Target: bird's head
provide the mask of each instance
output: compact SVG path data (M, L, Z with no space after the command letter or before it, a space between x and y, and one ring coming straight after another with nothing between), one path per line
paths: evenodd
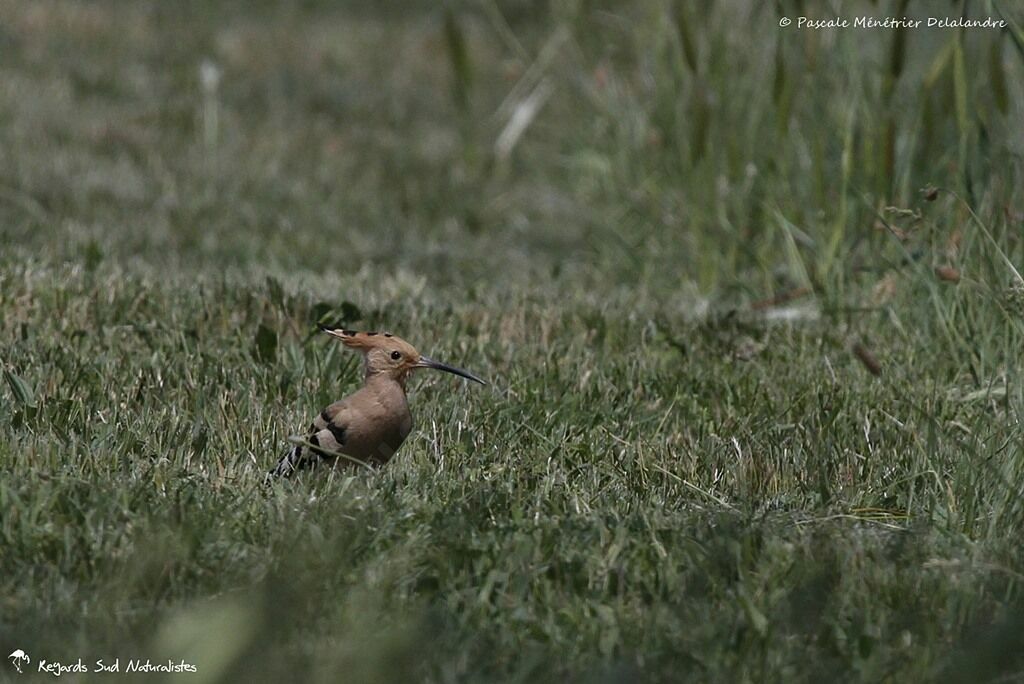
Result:
M365 370L367 379L376 376L387 376L403 385L411 372L425 367L451 373L481 384L487 385L483 380L465 370L442 363L420 354L412 345L398 337L386 332L365 332L342 329L332 329L324 327L323 331L339 340L346 346L363 353Z

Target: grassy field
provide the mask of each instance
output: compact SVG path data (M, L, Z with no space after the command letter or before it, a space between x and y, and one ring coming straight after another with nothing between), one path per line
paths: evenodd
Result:
M1010 19L1009 29L799 29L797 2L345 2L34 2L0 2L0 594L0 650L67 664L121 658L121 677L91 673L77 680L121 680L129 658L193 663L199 671L169 681L694 681L1024 681L1024 390L1020 364L1024 347L1024 8L1019 2L968 3L968 16ZM321 407L359 385L358 360L315 330L319 321L396 332L431 355L488 378L484 389L443 374L422 374L410 386L416 431L388 467L263 485L263 475ZM961 16L963 2L836 3L840 16ZM0 680L49 679L2 664Z

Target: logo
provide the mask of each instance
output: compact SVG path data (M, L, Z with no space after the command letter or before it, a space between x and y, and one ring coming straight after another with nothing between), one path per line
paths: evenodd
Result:
M22 673L22 664L28 666L31 662L30 657L21 649L17 649L8 656L9 659L17 670L19 674Z
M136 658L128 659L123 671L120 657L106 660L97 659L92 667L80 656L73 662L51 661L41 657L37 662L37 672L43 672L58 677L74 673L133 673L149 674L194 673L198 671L197 665L181 659L177 661L171 660L154 662L149 657L144 660ZM17 649L7 656L20 675L27 670L32 661L28 654L23 649Z

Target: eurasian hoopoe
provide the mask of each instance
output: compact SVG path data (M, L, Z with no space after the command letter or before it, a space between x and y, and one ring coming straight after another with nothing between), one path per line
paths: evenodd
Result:
M311 423L305 444L299 444L290 450L268 474L274 477L287 477L297 470L335 460L339 453L366 464L382 464L390 460L411 431L412 421L406 394L406 381L413 370L431 368L455 374L481 384L486 382L467 371L444 364L421 355L411 344L389 333L360 332L322 328L323 331L363 354L365 375L363 386L350 396L326 407Z

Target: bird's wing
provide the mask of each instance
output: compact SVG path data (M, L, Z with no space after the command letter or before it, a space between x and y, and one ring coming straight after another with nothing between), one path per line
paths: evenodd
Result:
M280 477L288 477L296 471L315 466L339 452L344 445L346 429L352 419L352 413L348 399L344 399L328 406L314 419L309 428L306 440L310 446L298 444L288 451L268 474L269 478Z
M328 406L315 418L310 427L309 442L329 452L338 452L345 445L346 439L345 435L352 418L352 409L351 402L347 399L343 399Z

